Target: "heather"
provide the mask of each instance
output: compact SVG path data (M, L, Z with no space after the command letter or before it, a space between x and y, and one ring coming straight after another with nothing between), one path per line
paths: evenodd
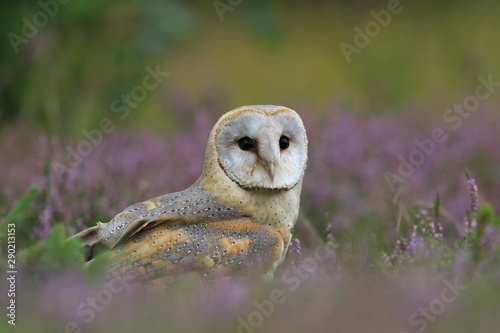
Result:
M499 118L488 109L480 110L481 117L472 117L443 144L393 192L383 176L386 171L398 172L398 155L407 156L415 147L415 139L424 139L431 129L441 126L439 117L413 119L410 112L400 117L374 116L369 117L338 109L320 116L306 109L297 110L303 115L309 138L310 156L303 190L301 216L285 263L277 270L275 281L270 285L238 278L193 285L187 282L160 292L126 289L114 295L98 312L85 303L105 288L100 276L106 257L85 266L77 243L66 242L67 236L98 221L106 221L129 204L168 192L183 189L197 179L201 170L206 138L218 115L218 110L196 109L178 132L166 134L120 129L106 137L78 166L59 175L53 162L65 162L66 145L76 146L79 142L64 141L35 130L27 134L22 125L15 125L2 132L1 152L8 162L1 165L1 209L6 223L17 223L18 261L21 272L19 306L20 316L34 318L19 325L27 329L42 326L47 332L61 330L72 320L84 331L118 331L146 327L152 331L184 331L200 332L248 330L263 331L330 331L333 326L342 331L414 331L425 326L429 332L467 332L469 327L494 327L499 282L498 258L500 238L497 196L500 190L495 182L495 167L500 157L493 129L498 128ZM418 311L429 307L429 319Z
M496 206L495 196L499 191L496 181L497 165L500 155L495 130L500 124L497 116L490 109L480 110L456 131L447 128L440 117L433 117L423 120L409 112L398 116L365 116L335 108L325 115L317 115L307 109L297 109L303 116L308 135L310 149L308 167L304 183L302 206L305 215L315 219L322 227L331 222L339 229L351 228L357 221L366 217L396 213L400 203L408 207L432 203L437 192L441 196L442 208L451 220L449 227L462 233L460 220L469 201L465 175L466 169L481 176L477 178L481 192L481 200ZM194 108L188 116L189 121L178 132L166 134L137 131L124 127L108 135L74 168L67 163L68 149L74 152L80 141L65 141L42 132L26 132L22 125L15 125L3 131L0 143L4 160L0 175L3 186L1 191L2 215L8 213L9 209L30 185L38 185L43 194L36 207L42 213L34 235L39 239L46 236L54 222L63 223L72 231L91 225L97 220L106 221L128 205L160 194L181 190L192 184L200 176L207 137L220 112ZM407 160L411 152L419 149L414 140L428 139L432 130L437 127L445 128L450 138L442 144L436 143L434 150L410 176L390 184L386 173L398 174L399 156Z

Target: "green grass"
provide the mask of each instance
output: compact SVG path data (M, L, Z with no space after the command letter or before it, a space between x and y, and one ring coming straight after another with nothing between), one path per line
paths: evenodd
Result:
M187 95L194 107L225 96L220 107L225 109L247 104L266 103L292 105L321 113L336 105L365 112L396 112L401 109L416 106L430 113L440 113L474 92L478 75L500 76L497 62L500 52L495 33L500 27L496 15L500 9L498 2L486 1L478 5L466 2L433 7L423 3L407 3L401 13L393 16L389 25L359 54L354 54L351 65L346 62L338 44L344 41L353 44L354 26L362 27L371 20L370 10L383 10L385 3L371 4L356 11L340 6L282 6L276 4L263 13L245 2L237 7L221 22L213 9L192 7L185 13L187 20L175 30L162 30L150 22L152 14L134 6L120 5L101 8L99 18L91 25L84 20L91 20L93 11L78 14L79 21L66 20L66 15L78 15L72 12L61 12L60 20L40 32L39 36L22 49L21 56L8 55L2 67L19 99L13 107L56 133L78 135L81 129L95 127L100 118L112 116L110 103L142 82L145 66L158 64L172 75L146 98L126 121L136 127L146 127L161 131L175 128L175 120L169 115L173 107L171 101L180 92ZM23 56L33 53L33 48L41 49L33 60L23 60ZM487 103L496 103L500 98L495 94ZM140 46L150 39L151 48ZM12 18L14 32L18 22Z

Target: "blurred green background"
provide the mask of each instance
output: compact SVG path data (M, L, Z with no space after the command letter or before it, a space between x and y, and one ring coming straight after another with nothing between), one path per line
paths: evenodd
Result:
M122 123L158 131L169 131L177 126L179 103L193 103L183 107L222 107L221 113L239 105L266 103L308 108L321 114L334 107L366 113L391 113L417 108L418 112L440 114L475 90L478 75L499 77L500 45L498 41L500 4L496 1L402 1L400 14L392 15L391 22L347 63L339 45L344 42L354 45L354 26L363 29L373 18L369 11L387 10L388 1L289 1L285 2L253 0L231 1L194 1L153 0L139 1L69 1L65 5L51 0L40 1L2 1L0 12L4 41L1 45L0 118L1 126L18 121L41 128L52 134L79 138L83 129L96 127L102 117L116 117L111 108L113 101L142 83L148 65L171 74L135 108ZM12 42L14 34L22 37L27 21L41 25L37 32L22 42ZM44 21L40 11L46 11L40 3L50 4L55 14ZM215 4L226 6L226 11L219 16ZM495 103L500 97L497 93L487 103Z

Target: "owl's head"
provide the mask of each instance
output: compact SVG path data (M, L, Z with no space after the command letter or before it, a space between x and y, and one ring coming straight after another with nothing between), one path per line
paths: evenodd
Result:
M247 189L262 189L285 190L293 188L302 178L306 167L307 157L307 140L305 128L299 115L294 111L286 107L267 105L255 105L237 108L223 115L212 131L218 163L227 176L241 187Z

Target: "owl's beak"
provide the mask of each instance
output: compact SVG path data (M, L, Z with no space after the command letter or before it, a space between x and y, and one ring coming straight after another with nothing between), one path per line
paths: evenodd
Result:
M271 181L274 181L275 171L275 163L271 162L272 163L266 163L264 167L265 167L265 169L269 175L271 179Z
M268 140L263 140L262 146L259 146L257 150L257 154L259 158L260 162L262 166L266 171L270 178L272 184L274 181L275 174L276 168L277 163L280 157L280 153L278 145L265 145L265 142L273 142L273 139L270 135ZM267 136L268 134L273 132L273 129L263 128L266 129Z

